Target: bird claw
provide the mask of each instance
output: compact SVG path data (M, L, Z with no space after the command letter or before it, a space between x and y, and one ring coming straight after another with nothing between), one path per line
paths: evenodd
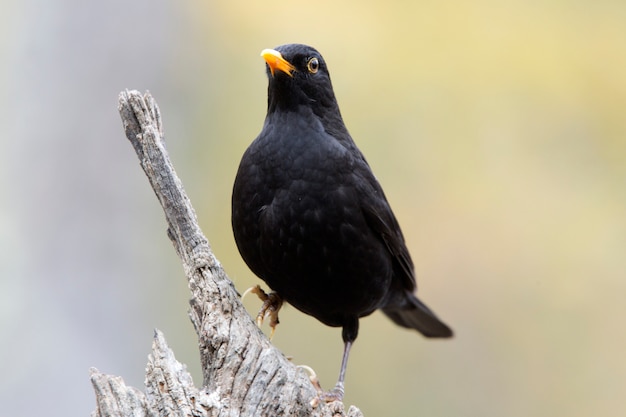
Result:
M343 401L343 399L345 392L343 383L337 383L333 389L329 391L324 392L321 388L318 391L318 395L311 402L311 406L315 401L315 404L319 404L319 402L323 402L330 403L336 401Z
M256 317L255 321L258 327L261 327L265 319L269 316L269 324L271 331L269 338L272 339L275 333L276 326L279 324L279 320L278 313L283 303L282 298L275 292L271 292L268 294L258 285L247 289L242 296L242 301L248 293L252 293L258 296L259 299L263 302L260 310Z
M330 403L336 401L343 401L343 399L345 392L343 383L339 382L336 385L332 390L328 391L324 391L322 388L316 373L311 367L304 365L300 365L297 367L303 369L309 373L309 378L312 384L317 391L317 395L311 400L310 404L314 409L322 402Z

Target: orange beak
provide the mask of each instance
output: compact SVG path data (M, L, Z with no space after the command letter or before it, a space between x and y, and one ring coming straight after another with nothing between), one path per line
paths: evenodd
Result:
M282 57L282 56L278 51L271 49L265 49L261 52L261 56L264 58L270 69L272 76L274 76L277 69L285 73L291 77L293 77L292 73L296 71L295 67L290 63Z

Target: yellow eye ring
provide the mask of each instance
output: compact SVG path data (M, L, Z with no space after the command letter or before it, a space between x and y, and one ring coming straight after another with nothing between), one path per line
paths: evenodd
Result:
M319 68L319 61L316 57L312 57L307 63L307 68L309 72L309 73L313 74L317 72Z

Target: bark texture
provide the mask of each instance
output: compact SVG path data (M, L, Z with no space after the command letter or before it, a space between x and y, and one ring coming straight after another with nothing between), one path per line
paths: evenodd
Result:
M208 241L199 228L195 212L169 159L163 140L163 130L159 108L150 94L136 91L125 91L120 94L118 107L127 137L135 149L142 167L164 211L168 227L167 234L181 260L191 293L189 314L198 337L203 379L202 388L196 388L184 365L177 361L160 331L156 331L146 370L145 392L126 386L120 377L102 374L96 368L91 368L91 381L96 394L97 406L92 417L127 416L280 416L358 417L363 415L354 405L346 413L341 402L311 406L317 394L306 373L286 359L257 327L240 302L239 295L212 252Z

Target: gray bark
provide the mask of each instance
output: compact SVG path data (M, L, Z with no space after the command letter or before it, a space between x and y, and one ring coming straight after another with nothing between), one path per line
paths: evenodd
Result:
M351 407L346 414L342 402L322 403L315 407L311 405L317 394L306 373L293 364L271 344L265 335L259 330L242 305L236 290L212 252L208 241L199 228L194 210L170 161L165 148L160 114L157 104L149 93L143 95L137 91L125 91L120 94L118 107L127 137L133 146L152 187L164 211L168 227L167 233L181 259L191 294L189 315L198 336L203 378L202 388L196 388L184 365L177 361L160 331L156 331L146 371L145 392L126 386L120 377L105 375L92 367L91 380L96 394L97 408L91 416L99 417L122 416L334 416L358 417L363 415L356 407Z

